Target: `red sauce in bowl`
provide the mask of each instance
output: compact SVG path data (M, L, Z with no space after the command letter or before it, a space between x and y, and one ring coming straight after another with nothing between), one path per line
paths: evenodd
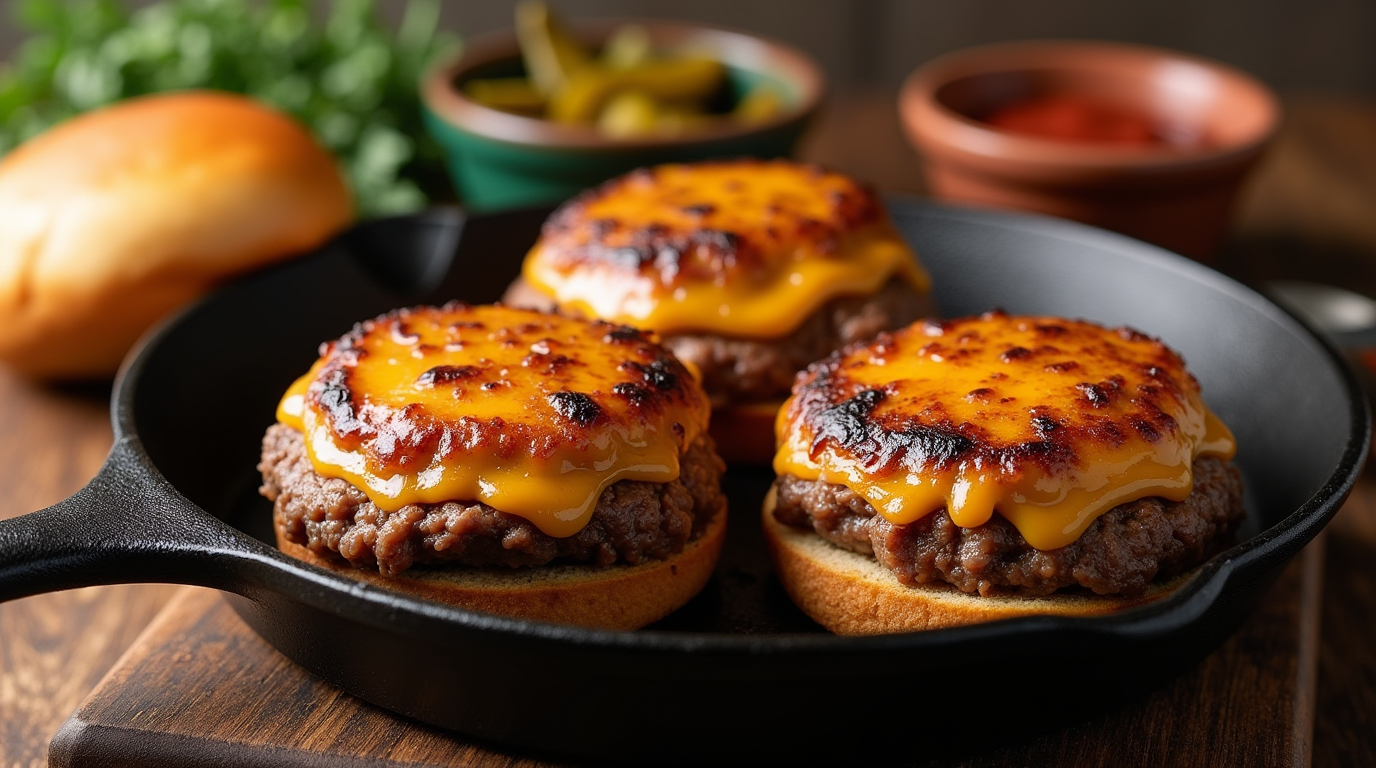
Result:
M1055 140L1100 144L1147 146L1174 143L1158 131L1156 123L1147 115L1075 95L1061 94L1034 97L1000 107L984 117L982 121L1005 131Z

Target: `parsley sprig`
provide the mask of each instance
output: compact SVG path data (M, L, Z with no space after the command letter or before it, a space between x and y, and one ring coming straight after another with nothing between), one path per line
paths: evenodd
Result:
M439 150L425 134L421 121L417 84L427 63L456 49L457 39L438 30L439 0L410 0L395 31L378 19L373 0L336 0L323 18L314 15L308 0L162 0L130 12L118 0L23 0L15 5L17 20L30 34L9 65L0 64L0 155L70 116L132 96L177 89L212 88L251 95L298 118L338 157L351 184L362 216L410 212L450 193Z

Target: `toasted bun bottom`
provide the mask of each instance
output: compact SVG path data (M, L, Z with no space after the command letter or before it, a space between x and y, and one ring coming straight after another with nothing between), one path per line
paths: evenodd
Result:
M784 403L780 401L732 405L713 409L709 428L709 432L715 441L718 454L729 464L771 465L776 451L775 438L775 421L778 411Z
M667 559L642 564L604 567L573 565L514 568L475 568L466 566L417 568L399 576L385 576L374 570L358 569L340 559L321 557L304 546L284 539L279 529L277 536L278 548L289 556L372 585L485 613L597 628L631 630L650 624L684 605L704 587L715 567L725 538L727 511L721 510L697 539L690 541L681 552Z
M1158 600L1189 579L1188 573L1166 584L1153 584L1144 595L1132 598L1090 595L1006 596L988 597L965 593L943 582L909 587L873 558L835 546L811 530L792 527L778 522L774 517L775 494L772 488L763 505L763 528L777 574L791 599L810 617L836 634L851 635L887 634L956 626L1031 615L1089 616L1108 613Z

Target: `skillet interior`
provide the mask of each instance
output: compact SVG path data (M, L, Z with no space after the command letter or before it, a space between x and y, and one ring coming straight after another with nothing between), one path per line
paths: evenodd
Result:
M1136 327L1180 349L1203 385L1206 401L1238 434L1250 522L1239 545L1210 563L1186 589L1164 603L1104 619L1023 619L975 627L882 638L835 638L823 632L793 607L773 580L753 522L769 476L739 469L728 473L733 523L727 552L712 584L690 606L645 632L605 633L480 616L409 600L306 568L230 531L232 558L206 554L206 567L230 574L202 578L239 593L231 602L251 626L295 661L366 699L427 722L524 747L624 761L694 762L737 740L757 762L849 755L847 741L818 738L815 717L864 689L866 711L912 711L914 685L926 690L1004 690L1014 677L1022 688L1058 690L1068 667L1106 696L1130 693L1200 660L1239 625L1289 558L1331 517L1361 466L1368 427L1364 401L1338 356L1290 316L1251 291L1192 262L1129 239L1066 222L1019 215L966 211L896 199L894 215L932 273L943 315L960 315L1001 307L1011 312L1059 314ZM154 467L192 503L259 539L270 539L269 506L256 495L258 443L281 393L314 359L318 342L341 335L354 322L400 305L455 298L493 301L513 276L546 211L516 212L462 222L456 212L365 224L317 254L231 286L183 315L148 344L126 373L116 394L117 427L140 441ZM899 733L865 736L884 755L907 760L914 736L959 733L960 722L916 718ZM1065 717L1083 688L1043 709ZM551 692L563 704L534 723ZM685 724L700 723L694 744L682 743Z

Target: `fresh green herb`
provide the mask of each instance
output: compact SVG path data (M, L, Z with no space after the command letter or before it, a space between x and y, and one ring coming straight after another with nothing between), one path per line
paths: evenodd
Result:
M324 21L317 21L307 0L161 0L131 13L117 0L23 0L16 4L17 20L31 34L8 67L0 64L0 155L70 116L132 96L175 89L210 88L251 95L300 119L338 157L350 181L362 216L409 212L450 193L440 154L422 127L417 86L423 70L433 58L454 51L458 40L437 30L439 0L410 0L395 33L377 18L373 0L336 0Z

